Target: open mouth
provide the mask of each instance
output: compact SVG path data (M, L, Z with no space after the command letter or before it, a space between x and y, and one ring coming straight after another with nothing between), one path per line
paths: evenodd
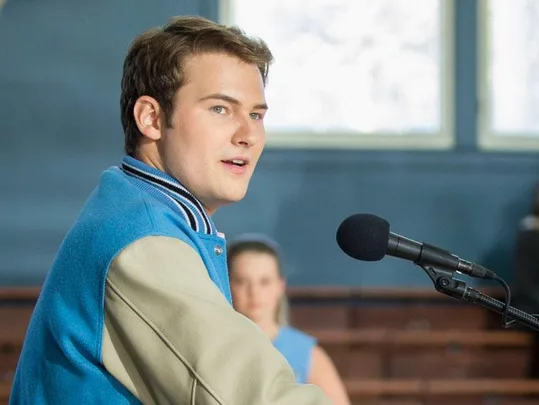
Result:
M247 163L247 161L245 160L237 159L234 159L230 160L223 160L224 163L238 167L242 167L246 165Z

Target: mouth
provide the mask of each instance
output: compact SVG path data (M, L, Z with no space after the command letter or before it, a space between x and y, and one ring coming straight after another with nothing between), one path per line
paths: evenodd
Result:
M249 161L248 159L244 158L232 158L234 159L222 160L222 162L225 163L225 164L237 167L244 167L248 165Z
M248 170L247 168L249 164L249 159L241 157L237 157L220 161L225 165L229 172L235 175L242 175L246 174Z

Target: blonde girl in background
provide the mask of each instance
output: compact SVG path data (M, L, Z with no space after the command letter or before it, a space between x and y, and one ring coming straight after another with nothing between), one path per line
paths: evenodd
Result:
M351 405L344 385L332 361L325 351L318 345L315 338L289 325L287 318L286 286L280 258L280 249L276 242L263 235L248 234L236 239L229 244L227 255L229 274L234 308L257 324L268 336L290 364L296 376L297 381L301 383L310 383L318 386L328 395L335 405Z

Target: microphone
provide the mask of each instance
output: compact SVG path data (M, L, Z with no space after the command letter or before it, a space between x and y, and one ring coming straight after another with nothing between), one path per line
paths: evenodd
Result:
M344 253L355 259L365 261L379 261L386 255L400 258L411 261L420 266L426 266L459 272L474 277L486 279L497 279L498 277L495 273L477 264L462 259L445 250L429 244L418 242L391 232L389 223L384 219L371 214L354 214L345 219L340 225L336 234L337 243Z

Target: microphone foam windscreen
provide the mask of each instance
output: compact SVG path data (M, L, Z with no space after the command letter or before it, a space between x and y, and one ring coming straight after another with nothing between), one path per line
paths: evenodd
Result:
M371 214L355 214L343 220L338 229L336 235L336 239L339 246L345 253L353 258L364 261L377 261L382 259L386 255L389 240L390 228L389 224L386 220Z

